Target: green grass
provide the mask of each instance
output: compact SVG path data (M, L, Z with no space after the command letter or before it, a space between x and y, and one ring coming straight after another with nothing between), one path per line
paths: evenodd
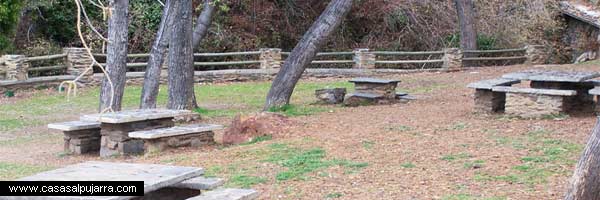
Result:
M244 188L250 188L254 185L266 182L266 179L262 177L245 175L246 174L236 174L229 179L229 185L236 186Z
M571 166L577 163L575 159L582 149L582 145L558 139L551 138L553 131L542 128L538 128L528 132L521 136L513 137L499 137L495 135L490 137L495 138L497 145L507 145L515 149L527 151L527 155L520 158L521 163L512 167L512 170L505 174L493 174L485 172L478 172L473 178L478 181L498 181L507 182L515 184L523 184L533 186L547 183L547 179L551 176L556 175L565 175L572 172L564 166Z
M401 164L401 167L406 168L415 168L416 166L416 165L410 162L405 163Z
M483 160L476 160L474 161L465 162L463 165L463 167L466 169L472 169L478 167L480 168L481 166L482 168L485 163L485 161Z
M67 99L64 93L54 93L50 94L39 92L26 99L19 100L13 103L0 104L0 131L8 131L30 126L40 126L56 120L57 112L92 113L97 112L99 93L99 89L95 87L79 91L78 96ZM239 113L253 113L261 110L271 83L267 82L250 82L248 83L239 83L212 85L204 85L196 86L195 90L198 102L202 108L195 111L207 117L224 117L233 116ZM349 89L353 88L350 82L300 82L295 89L291 102L292 106L282 113L290 116L307 115L327 111L333 108L322 105L312 105L316 100L314 96L314 90L322 88L345 87ZM130 86L125 89L122 103L124 109L133 109L138 107L141 90L141 86ZM157 100L159 107L166 104L168 99L166 86L161 86Z
M320 148L313 148L308 150L291 147L285 144L276 143L269 145L270 155L263 161L278 164L286 169L277 173L275 179L279 181L294 180L304 180L308 179L307 174L321 170L335 165L344 167L352 173L368 166L368 163L350 161L342 159L334 159L330 160L326 159L326 152Z
M0 162L0 181L3 180L12 180L23 177L35 174L40 172L47 171L52 169L52 167L42 166L37 166L21 164L12 163L4 162Z
M454 154L449 154L442 157L441 158L441 159L449 162L463 159L470 158L471 156L470 154L466 153L462 152L464 153Z
M265 141L267 141L272 140L272 136L270 135L264 135L266 136L261 136L253 138L252 139L251 141L241 144L242 145L249 145L259 143Z
M327 200L328 199L339 198L343 196L343 194L336 192L332 193L330 193L326 195Z

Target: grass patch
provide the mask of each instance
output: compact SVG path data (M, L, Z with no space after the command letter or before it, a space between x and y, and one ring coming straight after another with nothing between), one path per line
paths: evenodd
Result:
M336 192L334 193L330 193L326 195L327 200L328 199L339 198L343 196L343 194Z
M576 164L575 159L582 149L583 145L572 143L567 141L551 138L553 131L542 128L538 128L528 132L522 136L516 137L502 137L496 138L496 142L501 145L509 145L516 149L523 149L528 151L528 155L520 158L522 163L513 167L509 173L501 175L491 175L488 173L479 173L475 175L474 179L480 181L500 181L521 184L525 184L531 186L547 183L549 177L557 174L562 175L572 173L567 166Z
M403 125L395 125L391 126L388 126L384 128L389 131L402 132L407 132L415 130L415 128L409 126Z
M401 167L406 168L415 168L416 166L416 165L410 162L406 162L408 163L404 163L400 165Z
M43 166L39 166L20 164L4 162L0 162L0 180L12 180L23 177L32 175L40 172L47 171L52 169L51 167Z
M275 112L283 114L287 116L292 116L290 117L297 116L306 116L311 115L322 112L325 112L329 110L328 108L319 106L311 105L298 106L289 104L281 107L274 107L269 109L270 112Z
M469 169L480 168L484 166L485 162L484 160L474 160L476 161L469 162L465 162L463 165L465 169Z
M336 165L344 167L348 169L352 172L368 166L368 163L355 162L346 160L339 159L329 160L325 159L326 153L322 148L316 148L305 150L291 147L285 144L276 143L270 145L271 154L263 161L274 163L287 169L278 173L277 173L275 178L279 181L294 180L305 180L308 178L306 175L313 172Z
M372 149L372 148L375 144L375 142L371 141L363 141L362 142L361 141L363 148L368 149Z
M458 160L463 159L470 158L471 156L470 154L466 153L462 152L464 153L454 154L449 154L442 157L441 159L449 162Z
M236 174L230 178L228 183L231 185L240 187L245 188L250 188L254 185L266 182L266 179L262 177L245 175L246 174Z
M261 136L253 138L252 139L251 141L241 144L242 145L250 145L266 141L272 140L272 136L270 135L263 135L265 136Z

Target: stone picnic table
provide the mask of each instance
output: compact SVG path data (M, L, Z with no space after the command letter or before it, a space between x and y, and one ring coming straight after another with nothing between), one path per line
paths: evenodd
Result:
M125 155L140 154L144 152L144 141L140 139L128 137L130 132L150 130L162 128L174 127L174 118L191 113L191 111L185 110L150 109L149 109L145 110L132 110L110 113L87 115L81 116L79 120L88 121L100 122L101 135L100 150L100 157L107 157L115 155Z
M572 90L578 93L571 97L565 98L566 109L578 111L589 111L593 110L594 102L594 96L589 94L589 90L593 89L597 83L589 80L600 77L600 73L587 71L570 71L548 70L528 70L526 71L511 73L503 75L502 78L530 81L530 88L543 89L568 90Z
M90 162L81 163L57 169L18 179L17 181L144 181L144 195L163 188L171 187L186 180L203 175L204 171L202 168L146 164L118 163L90 161ZM77 200L118 200L133 199L137 197L117 196L96 196L80 197L74 196L70 197L58 196L42 196L38 197L1 197L11 200L18 200L23 199L34 200L38 199L51 200L62 200L66 199Z
M503 112L507 114L528 118L536 118L564 113L585 113L594 111L594 96L589 93L599 82L591 79L600 77L600 73L596 72L576 71L540 70L529 70L505 74L500 78L488 80L484 80L469 84L467 87L476 89L475 98L475 109L479 111L497 113ZM511 87L522 81L529 81L529 87Z

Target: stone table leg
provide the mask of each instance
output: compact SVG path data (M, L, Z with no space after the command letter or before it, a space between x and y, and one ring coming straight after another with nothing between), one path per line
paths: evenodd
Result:
M115 155L127 155L142 154L144 151L144 141L137 139L133 139L128 136L130 132L172 127L174 126L173 118L162 118L164 119L159 119L135 122L117 124L101 123L101 140L100 157L107 157Z
M475 93L475 111L485 113L499 113L504 112L505 108L506 98L506 93L494 92L490 90L481 89L477 89Z
M592 112L594 108L594 97L587 92L595 87L591 84L578 83L562 82L551 82L531 81L531 88L548 89L569 90L573 90L577 91L577 95L572 97L566 97L564 103L564 107L565 111L569 113L580 112Z

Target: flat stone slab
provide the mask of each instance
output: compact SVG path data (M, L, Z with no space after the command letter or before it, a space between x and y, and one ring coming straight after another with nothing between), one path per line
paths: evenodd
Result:
M167 128L157 129L145 131L140 131L132 132L128 133L129 137L133 138L148 139L156 139L166 137L176 136L197 133L212 131L216 130L220 130L225 127L221 125L207 124L194 124L196 125L180 126L173 127Z
M379 99L384 98L384 95L379 94L363 93L352 93L351 96L363 98L375 99Z
M479 89L485 89L490 90L493 88L491 87L500 86L509 86L515 84L517 84L521 82L520 80L513 79L497 78L499 79L494 79L478 81L478 82L471 83L467 86L468 88Z
M224 189L219 189L202 193L201 195L187 199L188 200L252 200L258 198L259 194L257 191L249 189L237 189L228 188Z
M141 110L133 110L123 111L111 113L107 113L87 115L81 116L80 119L84 121L95 121L105 123L113 123L111 124L125 123L142 121L166 118L172 118L183 115L189 114L192 112L188 110L179 110L157 109L143 109Z
M377 79L375 78L356 78L351 80L348 82L357 83L366 83L383 84L388 84L401 82L402 81L394 80Z
M170 186L188 179L200 176L204 173L204 169L193 167L187 167L147 164L118 163L106 162L101 162L91 161L77 164L58 169L45 172L16 180L19 181L108 181L144 181L144 193L151 192L166 187ZM130 199L134 197L28 197L25 199L47 199L51 200L58 199L86 199L97 200ZM17 196L12 199L19 199Z
M188 189L201 190L212 190L223 185L224 184L224 180L219 178L196 177L196 178L189 179L174 185L173 187L180 188Z
M101 123L92 121L72 121L68 122L65 122L48 124L48 128L50 129L54 129L64 131L72 131L83 130L99 128Z
M559 82L582 82L591 79L595 78L600 77L600 73L596 72L572 71L551 71L533 70L524 71L520 72L506 74L502 76L502 78L511 79L525 80L534 81Z
M535 94L543 95L558 96L573 96L577 95L577 91L573 90L567 90L547 89L525 88L510 87L504 86L498 86L492 88L492 91L497 92L514 93Z
M594 88L590 90L589 91L588 93L592 95L600 95L600 87L595 87L597 88Z

